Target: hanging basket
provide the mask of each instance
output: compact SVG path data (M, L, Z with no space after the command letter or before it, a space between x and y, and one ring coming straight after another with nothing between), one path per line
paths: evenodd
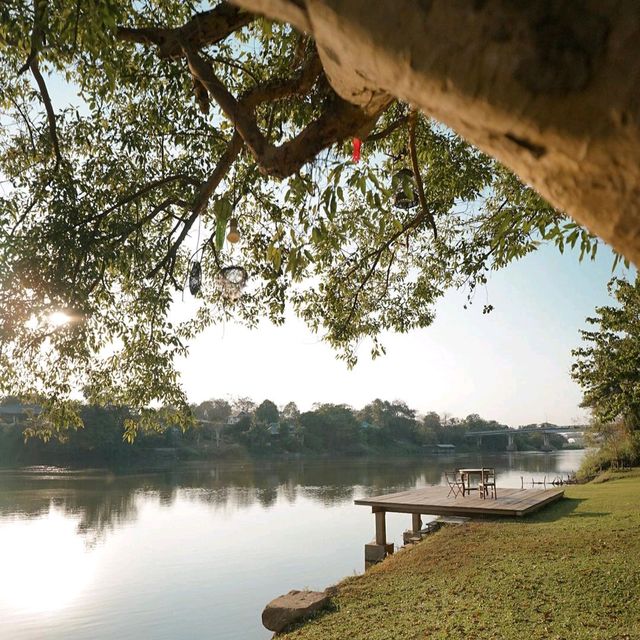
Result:
M202 270L200 262L194 261L192 264L189 276L188 284L190 292L195 297L199 292L201 288L202 284Z
M415 183L413 172L407 168L402 168L395 173L392 179L393 186L396 190L394 203L396 207L407 210L416 207L418 204L418 195L413 187ZM411 185L411 196L410 198L405 189L405 185L408 181Z
M222 295L225 299L232 300L237 300L240 296L248 280L248 274L244 268L236 265L221 268L216 277L216 284Z

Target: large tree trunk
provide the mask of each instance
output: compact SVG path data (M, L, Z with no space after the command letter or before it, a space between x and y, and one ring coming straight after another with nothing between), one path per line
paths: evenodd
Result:
M314 0L233 0L236 4L290 24L315 36L326 73L335 90L345 99L360 106L375 105L387 93L413 104L448 126L482 150L500 160L557 207L563 210L640 266L640 2L636 0Z

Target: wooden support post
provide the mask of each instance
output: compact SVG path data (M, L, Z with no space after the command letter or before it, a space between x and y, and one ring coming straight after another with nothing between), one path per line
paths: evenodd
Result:
M414 513L413 515L412 513L412 530L415 534L416 533L420 531L422 527L421 515L419 514Z
M386 545L386 528L385 511L377 508L372 508L375 516L375 536L376 544L381 545Z

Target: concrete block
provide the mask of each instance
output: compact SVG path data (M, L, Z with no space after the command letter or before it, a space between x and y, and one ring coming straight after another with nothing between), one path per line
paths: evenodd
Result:
M385 545L380 545L373 542L365 545L365 563L369 562L374 563L381 562L388 555L393 554L394 550L394 546L392 542Z

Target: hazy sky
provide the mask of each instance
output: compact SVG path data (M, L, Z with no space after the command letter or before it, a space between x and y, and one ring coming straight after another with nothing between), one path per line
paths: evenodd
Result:
M586 420L586 413L579 408L580 388L570 379L571 349L579 345L579 332L587 315L593 315L595 306L609 303L606 285L611 276L612 254L602 245L596 261L579 263L576 251L563 254L548 246L492 275L485 290L477 292L475 304L464 310L465 295L452 291L436 306L437 316L433 326L402 335L388 334L383 338L388 354L372 362L366 344L362 347L358 364L352 371L294 316L280 328L266 322L253 331L231 323L209 329L192 344L191 356L179 365L190 400L198 402L213 397L248 396L259 402L267 397L280 405L293 399L303 411L316 402L347 403L359 408L374 398L405 400L410 406L424 412L432 410L461 417L474 413L514 426L543 420L565 425ZM487 302L496 307L492 313L483 316L481 307Z

